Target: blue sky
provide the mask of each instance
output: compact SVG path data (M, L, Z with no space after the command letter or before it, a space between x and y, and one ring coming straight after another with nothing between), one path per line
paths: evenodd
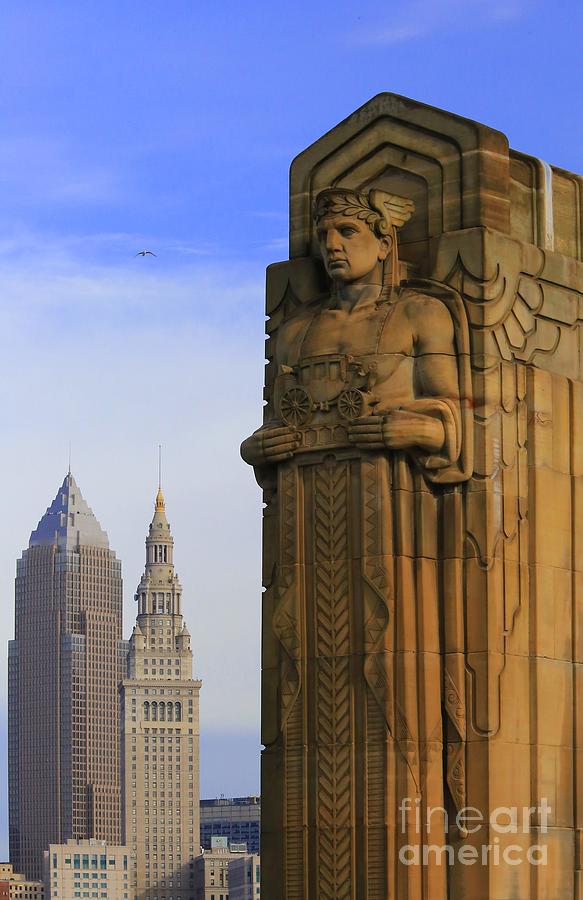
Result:
M4 648L12 630L14 562L63 478L71 439L74 474L124 563L127 635L134 617L133 592L143 567L143 544L155 492L157 443L164 443L164 483L196 656L195 670L202 677L203 795L258 792L260 495L238 454L239 441L260 423L264 268L286 255L288 167L297 153L376 93L389 90L482 121L507 133L513 147L574 171L583 172L583 119L581 107L583 5L575 0L412 0L408 2L219 2L168 0L164 3L120 1L3 4L0 14L0 293L3 358L0 398L3 412L4 515L0 521L0 588L4 609L0 646ZM0 855L6 855L5 779L0 780ZM0 667L0 737L5 729L5 661ZM133 257L144 246L157 252L157 259Z

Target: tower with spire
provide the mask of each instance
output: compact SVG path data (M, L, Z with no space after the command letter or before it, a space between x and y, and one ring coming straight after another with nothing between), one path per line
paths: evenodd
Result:
M123 673L125 646L122 640L122 593L121 564L109 546L108 537L84 499L70 470L52 503L30 536L29 546L18 561L15 591L15 638L9 644L9 826L10 858L17 872L25 872L29 878L39 879L42 873L43 851L51 844L73 839L97 838L119 845L121 839L118 718L111 712L116 708L118 683Z
M171 897L181 900L194 896L193 872L189 862L199 851L199 695L201 681L192 679L191 637L182 614L182 587L174 568L174 541L166 515L164 495L159 484L153 517L146 540L146 568L136 591L137 619L131 636L127 658L127 676L120 685L124 841L133 852L137 896Z

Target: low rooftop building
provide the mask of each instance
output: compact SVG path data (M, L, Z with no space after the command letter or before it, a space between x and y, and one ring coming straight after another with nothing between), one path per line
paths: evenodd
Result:
M44 900L45 896L44 884L42 882L29 880L24 874L14 873L12 863L2 862L0 865L0 900L40 900Z
M106 900L134 900L134 887L132 879L133 867L129 850L124 846L112 845L96 839L84 840L69 839L66 844L51 844L44 854L44 876L46 889L45 900L76 900L76 898L98 898Z

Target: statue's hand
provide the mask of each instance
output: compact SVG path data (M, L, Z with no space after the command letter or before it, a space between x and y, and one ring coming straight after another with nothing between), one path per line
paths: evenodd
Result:
M442 448L445 440L445 433L443 425L440 420L428 415L400 409L396 409L383 416L367 416L355 420L349 428L349 438L352 443L364 449L378 449L387 448L397 450L417 447L430 452L437 452Z
M277 427L261 428L243 442L240 449L241 455L244 461L253 466L262 466L268 464L275 464L291 458L300 445L301 435L294 429L287 426Z
M365 449L383 449L385 446L383 435L383 427L384 417L380 416L365 416L356 419L348 426L348 434L350 442L358 447Z

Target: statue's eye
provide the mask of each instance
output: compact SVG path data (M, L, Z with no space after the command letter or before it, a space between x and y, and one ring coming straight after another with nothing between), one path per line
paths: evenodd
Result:
M341 229L341 233L343 237L350 237L356 233L358 232L355 228L347 226Z

